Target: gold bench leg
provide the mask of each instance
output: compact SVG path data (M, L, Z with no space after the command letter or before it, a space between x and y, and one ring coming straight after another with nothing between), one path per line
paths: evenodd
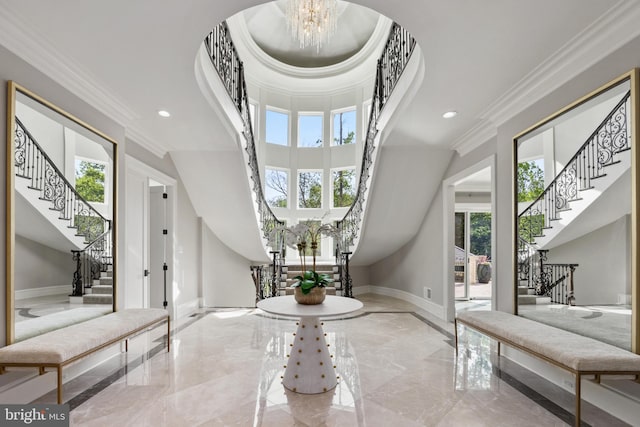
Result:
M57 400L58 404L62 404L63 402L63 391L62 370L62 366L58 365L57 370Z
M575 379L575 426L580 427L581 421L581 374L576 372Z

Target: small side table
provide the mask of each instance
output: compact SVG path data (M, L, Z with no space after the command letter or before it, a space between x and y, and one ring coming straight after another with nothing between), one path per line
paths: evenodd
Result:
M283 385L288 389L297 393L310 394L316 394L328 391L337 386L337 378L335 368L329 346L326 341L320 318L340 315L350 313L363 307L362 302L351 298L334 296L327 296L322 304L312 305L298 304L293 296L282 296L264 299L257 304L258 308L268 313L289 317L299 317L298 325L286 364Z

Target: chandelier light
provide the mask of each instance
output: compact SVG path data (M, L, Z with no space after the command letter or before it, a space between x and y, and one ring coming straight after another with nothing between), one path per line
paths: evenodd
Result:
M286 12L287 24L294 39L299 41L300 47L303 48L310 46L316 47L316 52L319 52L323 44L326 44L337 29L337 0L288 0L287 8Z

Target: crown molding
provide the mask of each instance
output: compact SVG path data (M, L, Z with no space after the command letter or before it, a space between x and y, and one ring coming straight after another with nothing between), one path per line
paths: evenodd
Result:
M482 122L474 126L453 142L452 147L461 155L465 155L496 135L498 127L595 64L636 37L640 35L640 3L636 0L621 0L606 13L574 37L491 104L479 115Z
M34 34L25 31L29 26L18 16L7 8L0 8L0 26L2 30L2 45L53 80L121 125L125 126L137 117L136 113L127 106L125 102L113 96L114 91L108 89L79 64L63 54L48 42L46 37L36 38Z
M452 147L460 156L464 156L489 140L497 136L497 126L492 122L483 118L482 120L467 131L453 143Z
M129 139L138 144L158 157L163 158L167 152L167 150L160 146L151 138L147 137L146 133L135 126L132 125L125 128L125 137Z

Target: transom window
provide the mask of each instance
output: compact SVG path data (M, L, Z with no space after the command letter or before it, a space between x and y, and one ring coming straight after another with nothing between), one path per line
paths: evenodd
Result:
M354 106L353 108L341 111L334 112L332 115L332 134L333 136L332 145L337 146L356 143L356 111Z
M281 112L268 108L266 109L265 138L267 143L285 146L289 146L289 114L285 112Z
M323 117L322 113L299 113L298 122L298 147L323 147Z

